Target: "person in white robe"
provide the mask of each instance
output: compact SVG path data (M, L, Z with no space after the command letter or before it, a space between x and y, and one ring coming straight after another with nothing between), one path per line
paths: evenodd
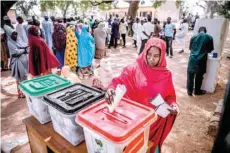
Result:
M139 53L141 48L142 42L142 34L144 30L143 24L144 26L144 21L142 18L141 22L138 23L137 28L137 51L139 55Z
M180 49L179 53L183 53L185 50L185 38L188 32L189 25L188 24L186 19L184 19L181 24L180 29L180 30L176 35L176 40L179 42L180 46L181 49Z
M45 16L44 19L43 23L42 21L42 26L44 30L45 34L45 39L47 44L52 51L53 44L52 43L52 33L53 29L52 31L53 25L53 23L49 21L49 20L48 16Z
M139 18L136 18L136 22L134 23L132 27L133 33L133 37L135 48L137 48L137 36L138 30Z
M22 41L20 42L26 45L28 45L28 38L26 34L25 26L26 26L24 23L24 21L22 17L18 16L17 18L18 24L16 26L16 31L18 35L18 41Z
M104 22L100 22L98 26L94 31L94 37L96 45L96 47L95 58L100 59L106 56L106 51L105 47L106 37L107 36L106 33L105 24Z

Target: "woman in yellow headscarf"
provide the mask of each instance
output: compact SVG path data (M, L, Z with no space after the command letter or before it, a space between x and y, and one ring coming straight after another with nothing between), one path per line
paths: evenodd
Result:
M73 25L69 25L71 26L68 26L66 30L67 32L66 44L65 57L65 65L66 65L70 66L73 70L76 66L77 68L77 39L75 35L75 26Z

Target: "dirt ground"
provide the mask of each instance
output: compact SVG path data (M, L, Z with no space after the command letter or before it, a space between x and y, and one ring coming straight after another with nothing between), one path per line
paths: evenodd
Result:
M230 53L230 34L229 34L223 53L218 83L215 93L202 96L190 97L186 95L186 82L187 76L186 72L189 53L188 49L184 54L178 54L176 50L178 50L178 44L174 42L174 57L171 59L167 57L168 68L173 72L173 78L177 96L177 101L180 107L181 114L178 116L171 132L167 138L163 146L163 153L209 153L212 147L214 138L208 135L207 132L209 120L216 107L217 102L222 99L225 91L225 85L227 81L227 76L230 71L230 61L227 57ZM17 93L15 81L10 75L10 72L2 72L1 81L1 142L15 141L26 136L26 132L25 127L21 120L29 116L30 116L25 99L17 99ZM134 62L137 56L137 51L133 47L131 38L128 37L127 48L119 48L115 50L113 49L109 50L109 57L107 57L111 63L114 74L119 75L123 67ZM30 153L29 143L17 147L14 152L21 153ZM192 33L191 31L186 38L187 46ZM85 82L90 83L87 79Z

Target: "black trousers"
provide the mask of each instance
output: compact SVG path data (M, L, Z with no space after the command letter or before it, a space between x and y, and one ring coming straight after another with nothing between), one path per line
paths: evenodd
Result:
M121 34L121 36L123 40L123 46L127 45L126 44L126 34Z
M142 42L139 55L143 52L146 42L147 44L148 39L144 39L146 40L142 40Z
M195 93L199 93L201 90L201 89L203 78L204 73L189 73L188 71L187 76L187 93L193 94L191 93L193 93L194 83L194 79L195 81Z
M173 55L173 51L172 44L173 38L171 37L167 37L166 35L165 39L166 43L166 54L169 55L169 53L172 57Z
M137 47L137 43L136 45L137 41L135 39L134 42L135 47Z
M117 38L112 35L111 36L110 43L108 48L111 48L109 47L114 46L115 49L117 46L117 44L118 38Z

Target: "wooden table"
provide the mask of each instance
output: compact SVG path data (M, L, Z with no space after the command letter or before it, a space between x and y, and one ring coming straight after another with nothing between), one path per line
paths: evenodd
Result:
M28 138L29 136L29 140L31 151L33 153L65 153L87 153L87 149L85 143L86 142L83 142L80 144L76 146L74 146L66 140L61 136L54 131L53 127L51 122L48 123L43 125L38 122L33 116L31 116L23 120L23 122L26 126L27 132Z
M86 142L83 142L80 144L76 146L74 146L66 140L61 136L55 132L52 126L52 123L50 122L46 124L42 125L32 116L29 117L23 120L23 122L26 126L27 132L28 138L29 136L29 140L31 151L33 153L87 153L87 149L85 143ZM151 142L148 143L148 148L151 148L153 144Z

